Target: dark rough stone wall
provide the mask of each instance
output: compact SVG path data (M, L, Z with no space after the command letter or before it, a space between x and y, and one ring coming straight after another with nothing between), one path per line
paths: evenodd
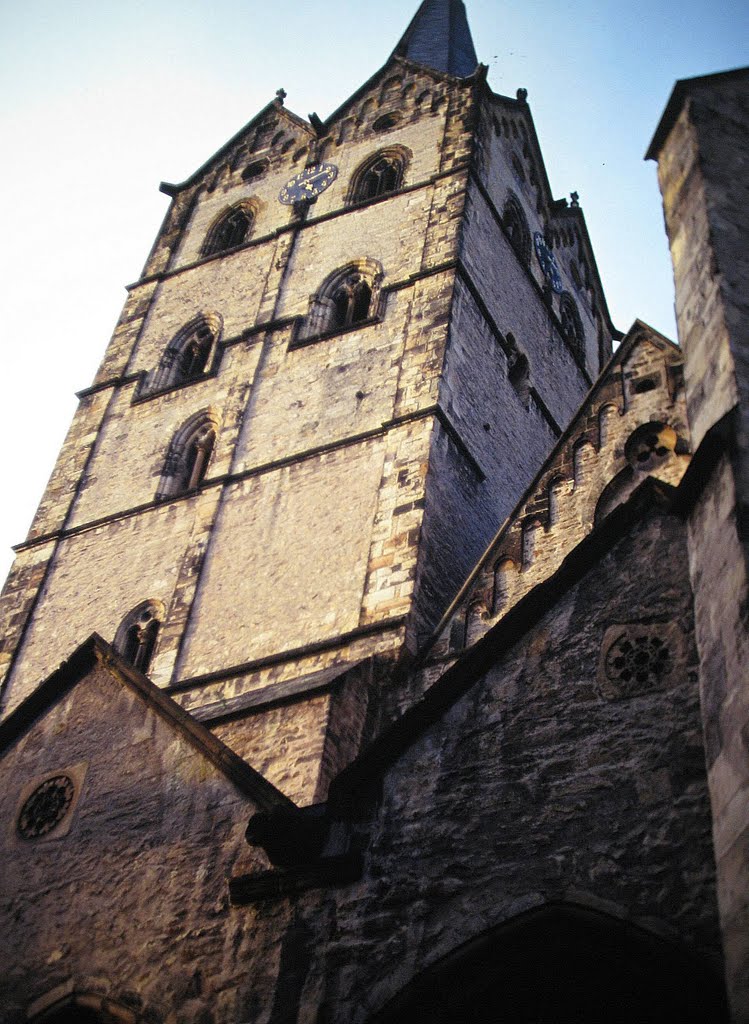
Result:
M706 480L689 522L690 568L693 583L718 878L728 985L735 1021L749 1023L749 776L747 752L749 701L746 683L749 646L749 353L746 342L749 278L746 164L749 156L749 71L745 70L678 83L650 153L656 157L674 269L679 337L684 351L687 407L697 457L706 458L722 434L725 453Z
M437 723L422 734L386 774L382 802L371 828L364 878L357 884L329 893L308 893L296 902L295 918L315 930L317 939L301 995L301 1020L316 1020L316 1000L323 999L322 1020L363 1023L424 969L492 926L552 900L593 906L680 941L719 963L719 940L708 799L700 721L697 670L683 524L666 513L655 512L624 539L570 591ZM661 639L669 648L670 666L657 685L619 691L605 670L605 653L613 638L637 633ZM260 1008L252 1021L265 1019Z

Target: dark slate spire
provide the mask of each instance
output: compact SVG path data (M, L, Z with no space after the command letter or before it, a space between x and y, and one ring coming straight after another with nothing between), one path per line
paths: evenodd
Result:
M393 53L408 60L457 77L465 78L473 74L478 63L468 23L463 0L424 0Z

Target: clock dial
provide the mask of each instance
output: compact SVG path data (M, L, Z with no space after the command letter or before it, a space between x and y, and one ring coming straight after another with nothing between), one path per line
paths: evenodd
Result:
M332 184L337 179L338 169L335 165L328 163L321 163L306 168L288 181L280 191L278 199L283 205L291 205L300 202L313 200Z
M534 232L534 244L537 257L542 270L555 293L560 294L564 289L563 283L561 278L556 260L553 253L548 246L542 233L540 232Z

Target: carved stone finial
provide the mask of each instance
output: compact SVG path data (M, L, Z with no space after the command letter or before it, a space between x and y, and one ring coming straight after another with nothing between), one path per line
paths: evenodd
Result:
M276 93L276 96L280 104L282 106L287 95L286 91L282 88L279 88Z
M575 208L579 207L579 195L576 191L570 192L571 206Z
M519 102L523 103L527 102L528 90L524 88L518 88L516 95Z

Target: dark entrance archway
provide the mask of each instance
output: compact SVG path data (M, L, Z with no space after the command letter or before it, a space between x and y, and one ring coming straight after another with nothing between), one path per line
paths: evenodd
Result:
M67 995L30 1018L30 1024L141 1024L144 1018L136 1011L106 997L90 993L79 992ZM154 1017L150 1014L149 1021L154 1021Z
M528 913L472 941L415 979L372 1020L373 1024L552 1024L728 1024L722 978L699 957L647 932L600 913L567 904L549 906Z

